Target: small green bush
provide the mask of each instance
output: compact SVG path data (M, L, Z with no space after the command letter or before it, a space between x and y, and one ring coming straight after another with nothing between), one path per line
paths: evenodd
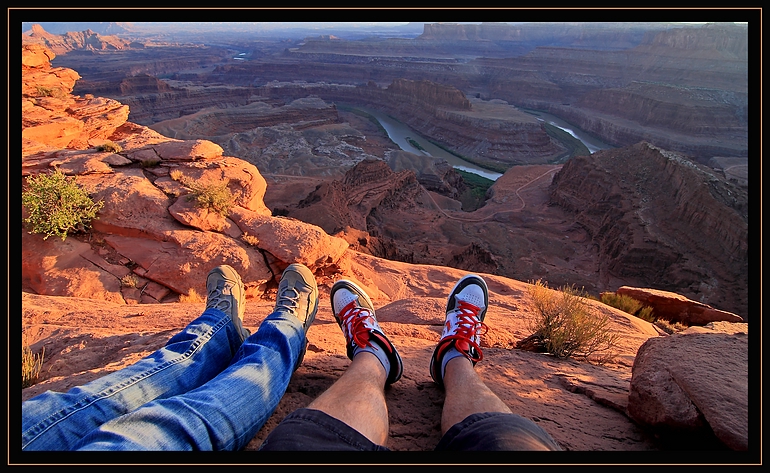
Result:
M187 179L183 184L192 190L189 200L195 200L198 206L209 210L218 213L223 216L227 216L235 200L235 198L228 188L229 180L205 184L198 183Z
M24 223L28 225L31 233L44 234L43 239L53 236L57 236L64 240L70 232L85 230L89 227L92 220L103 206L103 202L94 202L89 196L85 190L78 185L75 178L69 179L58 169L50 174L41 174L37 176L30 176L26 177L27 189L22 192L22 203L28 213L28 217L23 219Z
M26 388L35 384L39 378L39 374L42 368L44 354L44 350L39 354L34 354L28 345L22 345L22 388Z
M654 316L654 311L652 307L647 306L643 306L638 312L634 314L637 317L651 323L655 322L658 318Z
M620 295L612 293L603 293L599 299L605 304L623 311L630 314L634 314L642 305L639 301L626 295Z
M609 330L609 317L602 314L592 313L582 292L566 285L557 291L551 290L546 284L539 280L529 286L528 291L535 308L535 316L530 322L530 328L533 332L533 337L537 338L547 352L559 358L591 358L600 363L611 361L615 355L614 350L617 345L618 335Z
M645 306L639 301L629 296L624 294L605 293L601 295L601 302L605 304L618 309L642 319L651 323L655 321L655 318L652 307Z

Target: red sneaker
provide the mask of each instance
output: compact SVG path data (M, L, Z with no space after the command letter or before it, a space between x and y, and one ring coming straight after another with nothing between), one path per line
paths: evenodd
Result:
M441 338L434 351L430 365L430 375L439 386L443 386L442 359L448 349L455 348L475 364L483 359L483 355L479 345L481 335L487 332L487 327L483 322L489 301L487 283L479 276L471 274L464 277L457 282L448 297L445 322Z
M377 321L372 302L368 296L362 289L352 282L347 280L338 280L333 286L330 293L333 314L345 337L347 348L347 355L352 361L355 348L370 346L375 343L384 350L390 363L390 369L386 384L391 384L399 380L403 371L402 360L395 347L383 333Z

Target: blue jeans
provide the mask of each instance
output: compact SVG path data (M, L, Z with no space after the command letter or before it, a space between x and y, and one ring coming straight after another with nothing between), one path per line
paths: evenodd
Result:
M276 408L286 389L306 342L303 325L293 314L277 311L265 318L257 331L242 342L235 326L229 316L217 309L209 309L168 341L164 347L132 365L64 393L48 391L22 403L22 450L240 450L254 437Z

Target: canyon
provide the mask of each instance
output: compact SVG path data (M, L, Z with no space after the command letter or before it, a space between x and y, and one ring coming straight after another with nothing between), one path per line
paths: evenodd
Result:
M594 294L628 284L669 290L748 318L747 198L748 134L748 38L743 26L717 23L694 27L643 24L611 28L588 25L578 31L566 25L429 25L414 39L346 40L326 35L287 42L249 41L246 33L221 36L220 46L159 45L148 35L142 48L127 40L112 48L54 40L38 24L28 38L64 50L52 63L75 68L82 75L72 92L107 96L129 106L130 120L176 139L210 139L230 154L254 163L270 182L265 199L273 212L317 224L332 234L344 233L351 244L369 239L377 243L365 251L411 262L484 268L520 280L546 280L558 285L575 284ZM456 172L424 172L424 160L399 149L355 110L356 106L374 109L398 119L432 141L477 164L522 177L499 179L488 191L486 204L473 212L457 212L456 200L464 189ZM576 194L590 189L598 195L574 197L584 208L561 195L568 178L552 183L564 162L585 164L580 174L597 174L598 159L572 160L569 146L550 135L533 110L554 114L621 150L603 162L632 163L646 155L639 141L680 157L654 161L660 164L632 175L628 167L609 168L606 189L582 186L570 190ZM696 207L640 212L642 223L624 227L613 217L605 230L586 220L588 213L628 215L629 209L668 209L666 196L651 189L670 180L671 169L685 162L729 200L709 196L707 209L727 207L739 220L726 233L718 225L695 234L690 227L674 230L681 218L693 220ZM379 159L391 164L391 171L415 170L420 185L385 176L362 184L396 197L359 206L360 219L331 222L346 196L331 197L327 188L351 179L360 162ZM617 203L613 212L584 206L605 205L598 196L608 192ZM522 194L501 196L508 180L526 187ZM650 186L649 195L633 191ZM710 243L715 236L731 243ZM682 195L673 183L670 191Z
M108 203L89 234L52 242L22 231L24 325L33 346L53 350L45 382L23 391L26 398L45 388L62 389L127 364L151 350L200 305L177 302L194 288L200 294L206 268L217 261L235 264L246 280L251 328L268 312L279 273L291 261L305 262L315 273L324 295L337 276L360 279L382 311L385 326L404 346L407 357L423 362L440 323L425 315L441 305L442 284L469 270L489 277L500 311L495 319L499 328L483 341L492 361L485 373L501 393L517 391L507 372L515 362L540 360L536 354L512 348L528 335L523 319L533 310L525 298L527 284L543 279L552 286L575 285L593 294L631 286L669 291L714 308L720 319L699 322L694 334L722 330L739 339L748 321L748 112L747 45L739 25L711 25L693 28L581 32L583 54L572 31L560 30L559 46L535 45L546 33L502 25L425 25L422 35L408 40L348 41L328 36L285 42L221 39L227 46L164 44L132 33L130 24L117 34L127 40L85 40L99 33L67 36L66 41L36 26L23 39L29 51L23 54L23 177L57 167L78 178ZM537 413L537 396L547 392L566 406L571 395L580 394L586 417L556 426L558 408L540 420L556 430L558 440L572 450L657 450L662 446L629 416L628 389L636 352L647 340L666 336L653 325L593 301L592 306L613 316L613 329L625 335L620 357L607 367L540 363L525 374L533 384L532 399L505 396L528 416ZM399 119L421 134L478 163L506 171L488 189L483 205L467 212L458 199L469 187L460 174L444 162L401 150L357 106L374 108ZM337 376L347 360L329 345L338 334L326 307L312 336L308 356L274 418L253 442L253 449L279 419L329 384L315 378ZM185 191L171 176L172 169L199 181L225 180L238 200L227 218L206 213L181 199ZM554 113L618 148L572 156L568 145L550 134L530 110ZM401 417L392 421L395 449L428 448L437 432L417 432ZM415 408L430 414L433 392L416 368L411 384L392 393L393 410L416 401L410 389L427 390L432 397ZM71 297L92 321L109 303L111 315L89 327L79 327L75 308L56 305ZM127 348L111 358L100 346L118 331ZM68 354L79 342L93 358L68 367ZM610 439L579 425L591 419L615 432ZM94 147L110 139L122 145L119 153L97 153ZM142 290L119 283L127 273L139 276ZM41 86L62 88L62 96L40 97ZM134 337L143 318L152 326L147 336ZM704 64L719 65L710 73L696 73ZM51 332L56 318L67 336ZM730 449L746 447L731 434ZM614 47L593 49L615 37ZM248 60L233 60L243 50ZM741 327L725 329L714 321Z

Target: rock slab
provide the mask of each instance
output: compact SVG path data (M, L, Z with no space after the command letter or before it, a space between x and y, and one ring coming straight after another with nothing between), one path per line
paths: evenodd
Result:
M638 422L664 434L668 441L680 442L686 438L709 438L711 432L727 448L739 451L747 451L749 445L748 432L749 418L748 397L748 333L683 333L667 337L654 337L647 340L639 349L633 365L628 404L628 415Z

